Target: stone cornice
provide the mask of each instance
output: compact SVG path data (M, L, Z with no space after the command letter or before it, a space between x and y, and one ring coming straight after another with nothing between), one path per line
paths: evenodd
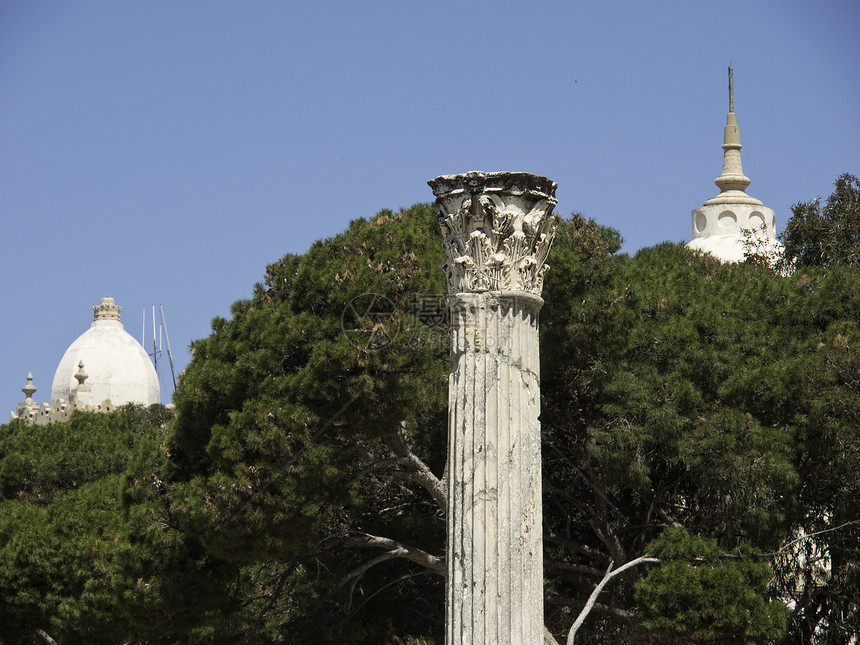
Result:
M439 221L445 238L443 243L447 260L445 270L450 294L493 291L519 291L541 295L544 274L549 269L546 260L556 229L552 211L557 201L555 197L556 183L544 177L522 172L505 172L487 173L474 171L465 174L441 176L428 182L436 197Z

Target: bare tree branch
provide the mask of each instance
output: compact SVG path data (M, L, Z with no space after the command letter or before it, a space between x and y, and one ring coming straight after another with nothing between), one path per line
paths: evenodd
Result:
M662 508L658 508L657 511L658 515L669 525L675 528L682 528L682 524L675 518L669 514L666 510Z
M610 555L610 563L615 559L624 559L616 546L619 546L613 534L607 535L603 530L605 527L609 532L610 528L607 523L603 522L603 527L599 526L595 519L588 519L587 522L593 533L604 546Z
M592 558L608 563L611 558L603 552L571 539L551 532L545 532L544 537L545 542L549 542L554 543Z
M343 586L353 578L358 579L372 567L385 561L401 557L405 557L406 552L405 549L399 548L381 554L364 563L360 566L350 572L339 581L338 586Z
M544 564L555 569L574 572L589 576L597 576L601 575L601 571L590 566L569 563L561 560L558 560L544 556Z
M598 487L595 482L595 478L588 475L579 467L573 463L567 455L550 440L547 433L542 433L541 438L571 469L582 478L585 483L592 488L593 492L607 504L615 510L617 510L608 497L605 491Z
M636 615L633 611L626 610L613 606L604 604L599 602L595 602L592 608L592 612L612 617L629 622L633 621ZM546 599L546 603L571 608L577 607L581 610L586 604L578 599L562 596L552 596Z
M385 548L387 551L365 562L348 573L340 580L338 587L343 586L352 580L349 597L348 610L351 606L355 587L361 577L374 566L387 561L400 558L409 560L418 564L435 573L444 577L446 573L444 564L441 559L422 550L409 546L388 538L366 534L362 534L337 540L339 545L350 547Z
M558 645L558 643L550 631L544 625L544 645Z
M389 550L386 558L370 560L372 566L388 559L401 558L408 560L420 565L441 576L445 576L446 570L443 559L415 547L410 546L389 538L363 533L347 537L335 539L336 546L340 546L356 548L380 548ZM345 580L352 579L352 572L346 576ZM327 548L333 548L330 543ZM367 566L360 574L367 570ZM359 571L363 566L354 571Z
M411 449L403 439L403 436L408 435L405 422L400 423L400 434L390 434L383 439L386 445L395 456L408 461L410 470L409 478L423 486L430 494L441 510L447 510L447 491L444 482L435 476L429 468ZM406 476L401 471L400 476Z
M361 610L363 606L372 600L376 596L388 588L394 585L418 576L428 574L427 570L418 572L407 573L391 581L380 587L370 595L363 599L360 605L356 607L354 611L357 612Z
M641 556L630 561L613 571L612 567L614 563L610 562L609 566L602 580L595 588L578 617L571 627L567 637L566 645L574 645L574 641L576 633L581 627L594 605L599 595L607 584L616 576L627 570L640 564L653 564L661 562L658 558L645 556Z
M403 465L407 466L411 465L411 460L404 458L390 458L386 459L378 459L362 469L355 474L350 482L350 486L366 475L379 470L385 470L396 473L396 467Z
M825 529L802 535L795 539L785 544L774 552L763 554L759 557L772 557L783 553L797 543L814 537L823 534L837 531L849 525L860 524L860 520L851 520L853 521L848 521L836 527Z
M35 636L36 636L47 645L57 645L57 642L49 635L45 631L41 629L35 629Z

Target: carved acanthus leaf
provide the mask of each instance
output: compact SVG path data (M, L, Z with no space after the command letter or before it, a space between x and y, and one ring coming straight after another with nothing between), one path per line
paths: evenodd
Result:
M444 244L447 260L445 269L450 293L490 291L521 291L540 295L547 266L545 262L555 231L552 211L556 201L554 195L556 184L547 179L526 173L474 173L440 177L430 182L436 195L440 222L445 238Z

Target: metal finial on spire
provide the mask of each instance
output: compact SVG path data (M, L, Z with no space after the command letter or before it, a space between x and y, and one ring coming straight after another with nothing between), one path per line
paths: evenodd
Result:
M733 78L733 68L731 65L728 67L729 89L729 112L734 112L734 100L733 91L734 87Z

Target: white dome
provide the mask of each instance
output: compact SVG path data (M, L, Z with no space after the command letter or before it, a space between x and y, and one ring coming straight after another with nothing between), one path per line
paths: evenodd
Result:
M717 235L695 238L687 243L687 247L701 252L710 254L724 263L740 263L746 259L746 249L744 238L736 235ZM757 252L762 252L772 259L782 256L784 248L781 242L772 238L760 239L760 247L756 248Z
M75 340L65 352L56 371L51 390L51 404L57 409L60 400L71 402L73 390L78 401L97 407L108 400L112 407L133 403L147 405L160 403L160 391L157 374L149 357L141 345L125 331L120 320L121 307L115 305L113 298L102 298L100 306L94 307L95 319L90 328ZM82 363L86 376L83 387L79 388L76 376Z
M734 263L738 263L744 261L745 257L745 252L744 241L742 237L735 235L728 234L726 235L714 235L706 237L695 238L691 241L687 243L687 247L701 252L711 254L723 262Z

